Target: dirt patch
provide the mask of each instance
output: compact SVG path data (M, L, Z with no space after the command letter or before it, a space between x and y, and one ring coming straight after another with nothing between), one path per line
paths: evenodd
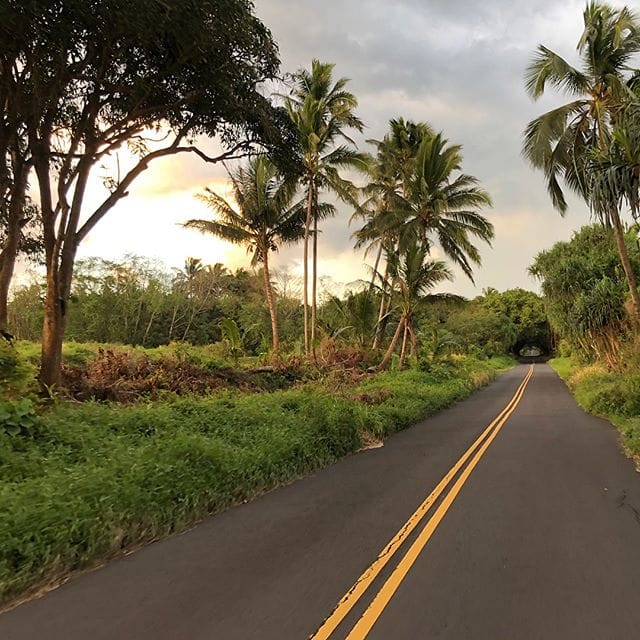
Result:
M100 348L95 357L83 364L62 365L62 385L69 396L80 401L94 399L102 401L131 402L143 397L153 398L164 391L184 395L203 395L219 389L232 388L247 392L271 391L290 387L300 377L293 368L265 368L244 371L229 368L209 369L193 362L171 358L151 358L146 355Z

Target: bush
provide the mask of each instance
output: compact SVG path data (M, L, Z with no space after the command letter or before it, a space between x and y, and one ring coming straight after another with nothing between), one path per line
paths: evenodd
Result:
M37 416L33 402L28 398L24 398L20 400L8 401L0 401L0 432L9 436L30 435L36 421Z
M617 374L605 374L591 379L587 383L588 387L586 391L587 409L592 412L604 415L613 414L627 417L640 416L640 375L636 374L621 375Z
M30 364L26 360L15 347L11 345L4 340L0 338L0 397L5 398L13 398L22 396L28 393L34 389L35 368Z

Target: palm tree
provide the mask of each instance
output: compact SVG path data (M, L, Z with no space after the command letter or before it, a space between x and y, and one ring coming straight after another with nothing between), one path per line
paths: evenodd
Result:
M493 225L478 210L493 205L487 192L480 187L477 178L461 172L462 160L461 145L449 145L442 133L434 135L427 135L422 139L414 160L414 170L409 182L405 209L400 230L400 246L420 240L429 249L437 242L446 256L473 282L472 264L481 264L480 253L471 238L476 238L489 244L494 235Z
M310 347L315 350L317 295L317 254L318 220L324 215L317 195L323 190L333 193L345 202L356 203L357 190L351 181L344 179L339 172L345 169L361 169L366 167L366 157L355 150L355 143L347 134L347 130L363 131L364 124L354 113L358 103L354 95L344 89L349 81L343 77L334 83L332 77L334 65L313 59L310 71L301 68L296 75L296 84L292 95L286 101L286 107L297 130L303 167L303 182L306 192L306 216L304 230L304 282L303 287L304 309L304 332L305 354L310 354ZM313 233L312 286L311 321L309 322L308 275L308 263L309 239ZM333 212L325 204L324 216Z
M331 294L320 307L319 320L320 325L332 339L348 331L356 339L360 348L364 350L376 325L376 302L375 297L369 289L356 292L350 291L344 299Z
M381 369L387 368L401 335L402 339L399 367L403 366L405 358L408 338L412 341L415 351L415 330L413 324L416 312L420 304L424 301L428 291L441 282L452 279L452 274L442 261L429 259L429 247L416 241L405 247L401 254L396 254L390 265L390 275L399 292L399 321L390 344L379 367Z
M609 147L604 151L597 150L593 153L589 167L590 192L592 209L601 220L605 220L612 203L616 203L616 209L620 210L624 205L628 206L635 220L640 217L640 96L637 101L629 102L617 117Z
M385 255L385 272L381 277L383 290L378 316L378 324L373 345L374 350L379 347L386 325L385 319L388 315L391 293L388 283L388 256L396 251L404 217L409 186L413 173L415 156L423 139L434 133L428 123L407 121L402 118L390 120L389 131L382 140L369 140L377 149L376 157L371 159L368 170L369 181L363 190L365 201L357 208L351 220L358 218L364 219L364 225L354 233L356 250L365 247L365 256L371 249L377 249L370 289L373 289L381 258Z
M534 100L542 96L549 84L571 96L571 101L542 115L528 124L524 136L523 153L534 167L543 171L553 204L563 215L566 211L567 205L561 182L584 199L593 208L590 158L596 153L605 153L612 141L612 131L625 100L634 97L630 88L637 79L638 72L630 69L629 64L633 56L640 51L640 24L636 15L626 7L616 9L599 2L589 2L583 14L584 30L577 47L581 62L580 68L573 67L559 55L541 45L526 74L526 89ZM604 209L600 206L594 209L604 223L613 227L618 251L627 281L633 306L634 325L640 323L640 296L624 240L624 230L619 213L618 201L613 197Z
M302 237L304 228L304 203L294 201L296 189L296 182L282 178L276 165L263 154L250 160L247 164L230 173L233 197L237 206L237 210L223 197L208 189L200 197L218 216L217 220L191 219L184 226L215 235L230 242L245 245L252 256L252 266L262 265L266 297L271 319L273 350L276 354L279 348L279 338L275 298L269 270L269 253L278 249L280 243L297 241Z

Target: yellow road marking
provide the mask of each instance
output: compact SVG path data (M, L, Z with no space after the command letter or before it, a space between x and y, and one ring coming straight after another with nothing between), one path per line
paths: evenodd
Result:
M442 493L456 474L482 442L509 411L516 401L528 382L533 372L532 365L527 374L510 401L500 413L446 474L434 489L410 517L404 525L380 553L373 563L365 570L351 588L340 601L332 613L309 640L327 640L357 602L386 565L410 533L416 528L430 508Z
M364 640L378 619L423 549L437 528L473 470L516 408L533 373L533 364L517 394L517 398L495 429L482 445L469 464L463 471L441 503L391 575L377 594L372 602L345 640Z

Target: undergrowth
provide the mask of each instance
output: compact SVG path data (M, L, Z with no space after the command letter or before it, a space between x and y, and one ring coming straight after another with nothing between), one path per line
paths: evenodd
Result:
M345 380L339 387L329 388L320 381L269 393L242 393L235 389L204 396L167 394L128 403L59 401L45 411L25 413L25 428L17 431L0 430L0 601L4 602L141 544L187 528L196 521L326 465L358 449L372 438L382 438L463 398L511 364L509 360L480 361L463 358L417 369L371 376L354 385ZM11 365L16 385L25 384L27 374L18 362ZM95 351L84 363L95 361Z

